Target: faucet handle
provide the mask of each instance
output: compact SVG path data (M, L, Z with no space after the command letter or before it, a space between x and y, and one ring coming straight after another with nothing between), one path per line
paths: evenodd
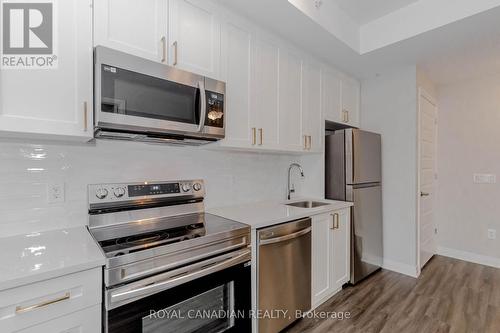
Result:
M295 188L293 183L292 182L290 189L290 193L295 193Z

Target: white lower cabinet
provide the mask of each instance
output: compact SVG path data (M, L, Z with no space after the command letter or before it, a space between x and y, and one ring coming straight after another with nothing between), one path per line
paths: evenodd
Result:
M312 308L314 309L340 290L344 284L348 282L350 278L350 208L340 210L312 217Z
M101 332L101 323L100 319L102 310L100 305L95 305L95 306L61 317L45 322L41 324L17 331L15 333L97 333Z
M0 292L0 332L4 333L23 332L48 332L52 333L67 332L91 333L100 331L101 319L102 267L92 269L6 290Z

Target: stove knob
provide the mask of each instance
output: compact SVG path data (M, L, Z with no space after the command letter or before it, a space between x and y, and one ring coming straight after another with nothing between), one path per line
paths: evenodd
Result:
M104 188L98 188L96 191L96 196L98 199L102 199L106 198L108 194L108 190Z
M202 187L200 183L196 183L193 185L193 189L196 191L200 191Z
M125 189L121 187L119 187L114 189L114 193L115 197L119 198L124 196L125 194Z
M184 184L183 183L182 188L183 192L187 192L190 191L191 187L190 184L186 184L188 183Z

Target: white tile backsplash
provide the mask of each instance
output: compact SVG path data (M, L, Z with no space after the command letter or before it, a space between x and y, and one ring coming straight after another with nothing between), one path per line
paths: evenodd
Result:
M223 206L269 199L284 200L286 188L286 171L292 161L301 161L300 156L246 153L216 150L205 147L174 147L141 143L100 140L94 143L84 145L46 144L38 144L7 142L0 142L0 237L16 234L87 224L87 185L92 183L123 182L201 178L205 180L207 192L206 207ZM65 201L61 203L47 203L47 183L65 183ZM299 193L305 182L311 182L318 176L308 172L305 166L306 179L301 180L295 172L293 176ZM313 162L322 163L321 155L312 158ZM307 157L310 165L311 157Z

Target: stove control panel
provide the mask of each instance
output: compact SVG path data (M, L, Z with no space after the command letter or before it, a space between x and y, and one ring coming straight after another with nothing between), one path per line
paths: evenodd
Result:
M204 195L204 184L203 180L187 180L182 181L165 181L153 182L109 184L96 184L88 186L89 205L96 204L102 204L127 201L146 200L152 200L165 198L186 197L202 198Z

